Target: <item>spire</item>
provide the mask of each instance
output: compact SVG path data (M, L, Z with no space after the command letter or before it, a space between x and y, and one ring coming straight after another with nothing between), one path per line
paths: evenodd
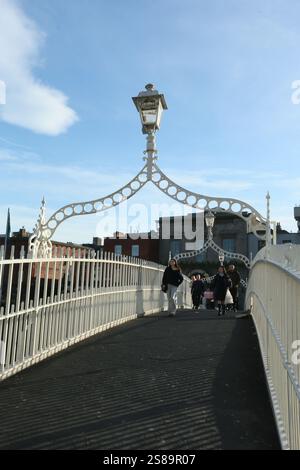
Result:
M6 237L8 237L9 238L11 233L11 229L10 216L10 208L8 208L7 216L6 231Z
M39 221L41 225L44 225L46 221L46 203L44 195L41 202L41 204L39 217Z
M270 221L270 197L271 199L270 194L268 190L266 197L267 203L267 220Z
M8 208L7 218L6 227L5 237L4 248L4 257L9 243L11 232L10 214L10 209Z
M266 239L267 253L267 257L268 255L268 251L271 244L271 236L270 217L270 194L268 190L266 197L267 203L267 210L266 229Z

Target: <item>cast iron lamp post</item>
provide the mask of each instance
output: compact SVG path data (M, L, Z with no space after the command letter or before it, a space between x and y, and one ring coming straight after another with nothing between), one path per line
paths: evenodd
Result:
M214 214L210 211L206 213L205 218L206 225L208 229L208 239L212 239L213 237L213 232L212 232L214 224L215 218Z
M219 256L219 260L222 267L224 262L225 257L223 253L220 253Z
M154 160L156 159L155 155L157 152L155 138L155 132L159 129L163 110L167 110L167 105L163 94L161 94L155 89L153 84L147 84L145 87L146 91L140 92L137 97L133 97L132 99L140 115L142 126L142 130L143 134L147 134L147 147L144 153L147 153L147 170L148 178L151 178Z

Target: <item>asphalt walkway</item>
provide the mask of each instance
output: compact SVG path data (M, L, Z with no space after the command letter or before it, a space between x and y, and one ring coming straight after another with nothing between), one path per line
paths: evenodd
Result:
M200 311L182 310L172 319L165 313L140 318L95 336L0 383L0 449L83 449L130 450L271 449L280 449L255 330L251 317L237 320L232 313L218 319L216 311Z

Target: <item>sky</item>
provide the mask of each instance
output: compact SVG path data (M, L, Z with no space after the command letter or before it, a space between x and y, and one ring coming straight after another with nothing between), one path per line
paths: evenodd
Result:
M230 197L244 200L266 216L266 191L271 193L271 218L290 231L298 230L293 215L293 206L300 203L300 60L300 2L296 0L141 0L0 0L0 80L6 87L5 104L0 104L0 234L5 232L7 209L10 208L12 230L16 231L23 226L31 232L37 219L42 198L46 200L47 216L69 203L97 199L113 192L133 178L142 168L145 145L138 114L131 100L150 82L164 95L168 106L157 134L158 162L161 169L180 186L211 197ZM126 209L111 210L94 215L74 217L60 224L53 238L60 241L89 242L95 236L109 235L116 230L147 230L154 227L157 214L180 213L183 209L148 182L128 203Z

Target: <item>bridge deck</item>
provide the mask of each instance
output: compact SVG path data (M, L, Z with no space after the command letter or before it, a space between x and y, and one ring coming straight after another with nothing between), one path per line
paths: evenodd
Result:
M146 449L150 450L245 449L278 449L279 445L254 327L251 319L236 320L232 314L218 319L215 311L205 311L195 312L181 310L175 318L168 318L166 313L141 318L100 334L0 383L0 449Z

